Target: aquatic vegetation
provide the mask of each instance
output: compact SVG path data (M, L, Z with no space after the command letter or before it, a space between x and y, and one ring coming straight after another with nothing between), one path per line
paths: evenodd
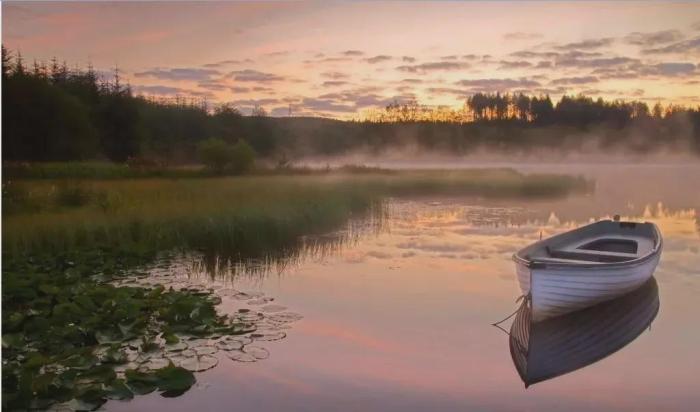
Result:
M374 211L381 215L383 197L442 193L481 196L559 196L588 186L582 179L553 176L526 176L508 169L452 172L430 171L383 174L284 176L196 179L80 180L68 182L47 180L15 181L3 191L14 204L3 215L3 406L9 409L44 408L57 404L70 409L94 409L109 399L124 399L158 390L164 396L177 396L196 382L193 373L213 368L223 357L246 363L266 359L270 353L259 343L286 338L288 324L302 318L264 295L227 288L213 290L168 278L168 264L158 269L167 274L151 275L142 268L160 252L174 250L194 251L231 262L250 260L267 262L293 255L306 235L329 233L358 215ZM219 314L215 308L225 298L248 305L234 314ZM324 248L322 244L310 242L310 247Z
M135 393L144 393L144 383L168 393L185 390L195 381L190 372L171 363L161 364L152 371L136 372L136 353L148 353L155 345L156 337L175 344L178 332L200 335L215 333L235 334L247 329L245 325L216 314L211 300L205 295L199 296L168 290L162 287L149 290L141 288L115 287L103 281L109 274L94 275L97 268L117 269L119 265L104 264L112 257L99 253L50 258L31 257L26 259L3 258L3 408L44 408L55 402L71 402L76 409L93 409L108 399L129 398ZM118 366L126 364L134 368L117 374Z
M233 178L112 180L72 182L81 189L71 189L69 198L79 198L79 201L56 201L62 181L12 181L13 193L21 193L22 206L9 208L3 219L4 250L61 250L95 244L120 248L127 244L149 249L165 250L178 247L223 251L247 257L263 257L271 250L283 250L303 235L324 233L337 227L354 215L366 212L387 196L410 196L444 194L495 197L540 197L563 196L575 191L588 190L590 183L583 179L567 176L545 175L524 175L509 169L455 171L414 171L395 174L375 174L312 176L262 176Z
M3 408L13 409L58 407L71 410L93 410L109 399L127 399L158 390L163 397L177 396L191 387L196 381L193 373L210 369L219 363L216 353L221 351L232 360L247 362L265 359L270 353L252 342L277 340L285 338L284 325L301 317L295 313L276 313L273 317L244 308L233 314L219 314L215 308L223 296L210 290L182 285L178 288L168 287L170 277L163 275L154 279L147 272L128 268L147 256L118 256L97 250L83 251L56 256L6 257L4 261L3 288ZM239 301L254 299L254 295L228 289L228 298Z

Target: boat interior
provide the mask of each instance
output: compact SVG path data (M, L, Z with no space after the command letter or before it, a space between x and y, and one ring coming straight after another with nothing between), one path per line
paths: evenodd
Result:
M624 222L606 220L595 223L536 243L530 247L523 250L525 258L542 262L591 263L603 263L624 262L634 260L652 253L659 239L654 225L650 223Z

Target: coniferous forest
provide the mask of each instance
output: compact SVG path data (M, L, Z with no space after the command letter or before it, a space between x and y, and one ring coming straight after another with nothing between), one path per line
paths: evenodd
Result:
M243 138L261 158L283 159L322 155L326 156L341 155L355 151L378 153L411 146L423 150L463 154L482 149L510 152L525 152L538 149L585 150L603 149L637 153L649 153L661 150L700 153L700 108L656 104L651 107L640 101L606 101L585 96L564 96L556 103L548 96L529 96L521 94L477 93L467 98L462 108L428 107L412 102L391 104L382 109L370 111L360 119L349 121L303 117L268 117L262 107L245 117L232 104L213 105L202 99L175 98L166 100L135 95L116 69L108 78L99 75L92 67L72 68L66 63L53 59L49 62L27 64L18 53L2 49L3 152L5 161L111 160L119 163L135 157L170 164L192 163L196 161L197 145L210 137L233 143Z

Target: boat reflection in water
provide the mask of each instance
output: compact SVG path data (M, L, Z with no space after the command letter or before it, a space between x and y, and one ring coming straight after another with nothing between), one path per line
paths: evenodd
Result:
M576 370L596 362L621 349L634 340L649 326L656 316L660 306L657 282L653 277L643 285L632 292L621 297L574 313L537 322L532 322L530 303L526 300L519 309L510 330L510 352L516 368L526 387Z

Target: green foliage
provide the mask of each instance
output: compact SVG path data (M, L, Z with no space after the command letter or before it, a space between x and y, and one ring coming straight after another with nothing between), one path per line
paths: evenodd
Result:
M273 158L283 152L294 156L317 155L337 155L357 150L379 153L409 146L450 153L466 153L481 148L502 152L525 152L540 148L568 151L596 146L607 151L617 147L623 151L648 152L665 148L682 151L692 149L699 153L700 112L698 108L656 105L652 110L642 101L605 101L584 96L563 96L557 103L548 96L529 96L521 94L477 93L469 97L460 109L431 108L412 102L402 104L396 103L372 112L361 122L314 118L269 117L261 107L250 116L242 116L234 106L222 105L210 112L205 101L150 99L132 95L131 91L119 84L118 76L111 82L101 83L93 70L69 70L67 65L53 61L49 70L42 64L32 71L25 68L18 54L3 49L3 160L57 161L108 158L121 163L131 156L153 157L171 164L186 164L197 160L197 145L209 136L216 136L229 143L243 138L262 158Z
M232 163L233 159L233 154L231 146L221 139L211 138L200 143L198 149L200 160L210 169L217 173L222 173L226 167Z
M538 176L524 175L508 169L449 171L414 171L390 172L351 168L331 175L323 173L304 176L250 176L233 178L185 179L95 180L80 182L84 190L93 194L87 204L77 207L55 208L56 182L49 180L14 181L14 191L28 194L23 207L5 216L3 223L3 247L7 250L57 250L90 245L120 248L129 246L162 250L174 247L196 247L241 256L262 257L268 250L292 245L300 235L331 230L354 214L366 211L386 196L434 194L471 195L494 197L532 197L563 196L575 191L588 189L588 181L566 176L544 175Z
M238 140L230 149L231 162L230 165L231 169L234 174L240 174L248 172L253 168L255 161L255 152L251 146L244 140Z
M97 121L99 126L102 151L111 161L125 162L129 157L140 153L144 137L144 131L140 114L132 96L124 92L117 90L112 93L102 96L98 105L95 109Z
M175 332L199 335L238 333L241 326L217 314L214 309L215 300L206 294L193 294L158 288L150 290L132 287L116 287L103 282L123 275L129 268L148 259L153 254L131 254L125 251L115 254L104 249L83 249L60 254L3 254L2 316L3 409L44 408L56 402L68 402L71 407L90 410L97 408L108 399L126 399L158 389L165 396L177 396L191 387L196 380L191 372L172 365L150 372L126 371L126 381L117 378L114 368L127 362L123 343L140 337L142 351L148 351L153 337L161 333L171 334Z
M89 108L77 98L66 93L58 87L40 79L28 76L11 76L3 82L2 102L3 110L3 159L44 160L54 159L58 160L83 159L94 156L98 149L97 133L91 121Z
M70 181L66 182L61 182L57 187L55 198L58 205L64 207L80 207L88 204L94 195L92 192L78 182L73 182Z
M70 202L58 209L18 213L3 218L2 338L3 352L3 407L9 409L44 408L58 401L74 408L95 409L108 399L124 399L158 390L164 396L178 396L195 382L191 373L171 365L154 372L128 370L123 380L113 370L128 361L123 345L138 338L140 352L151 351L159 334L167 343L176 343L180 333L197 336L228 335L250 332L250 326L217 315L214 306L218 301L208 294L157 288L117 287L104 282L126 275L139 276L132 268L152 259L156 252L179 247L204 251L232 260L246 258L271 261L296 249L301 235L329 232L356 214L365 212L383 196L444 193L495 196L558 196L580 188L586 181L556 176L526 176L508 169L474 170L455 172L422 171L383 173L370 169L347 169L347 175L294 177L278 176L180 180L165 179L76 182L78 189L68 190ZM15 189L29 194L23 201L30 206L37 198L54 204L56 182L36 180L20 182ZM99 193L117 207L101 208L95 201ZM86 192L91 194L87 203L80 200Z
M211 138L200 143L198 148L200 160L211 170L218 174L228 171L234 174L242 174L251 171L255 162L255 153L251 146L244 141L239 139L234 145L227 144L223 139Z

